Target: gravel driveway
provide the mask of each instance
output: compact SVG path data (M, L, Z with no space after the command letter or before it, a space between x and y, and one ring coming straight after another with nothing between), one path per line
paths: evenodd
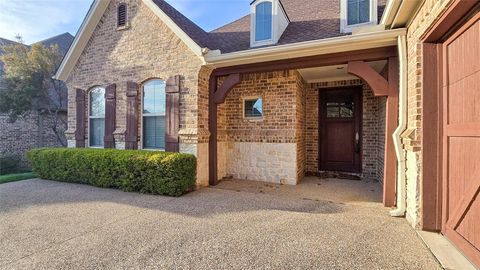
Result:
M368 183L344 180L323 180L308 177L300 186L292 187L242 181L227 181L214 188L205 188L179 198L143 195L87 186L39 180L31 180L0 185L0 269L252 269L438 269L439 265L404 219L388 217L388 209L381 207L381 186L376 183Z

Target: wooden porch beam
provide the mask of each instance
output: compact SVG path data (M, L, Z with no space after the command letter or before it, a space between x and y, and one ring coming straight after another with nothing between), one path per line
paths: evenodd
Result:
M386 130L385 137L385 151L383 191L383 202L386 207L392 207L396 205L397 162L393 137L394 132L398 128L399 106L399 66L398 57L390 57L388 61L388 93L386 109L386 121L385 126Z
M214 98L214 100L215 104L219 104L224 103L227 96L230 90L232 89L241 82L241 77L239 73L229 74L228 76L223 83L218 89L215 93Z
M211 74L209 81L209 110L208 114L209 130L210 134L209 141L209 185L214 186L218 184L217 159L217 105L215 102L215 94L217 90L217 86L218 78L215 74Z
M218 68L215 72L217 76L226 76L235 73L245 74L246 73L269 72L292 69L299 69L319 67L335 65L342 65L354 61L370 61L385 60L393 56L397 56L396 46L392 46L390 47L386 47L354 51L328 54L325 55L311 56L280 60L257 63Z
M389 82L375 70L369 65L363 61L348 62L348 73L356 76L362 79L369 85L373 92L376 97L384 96L388 96L389 86Z

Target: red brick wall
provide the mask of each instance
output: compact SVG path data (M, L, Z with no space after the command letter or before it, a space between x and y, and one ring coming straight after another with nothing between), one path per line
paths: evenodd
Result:
M297 71L283 71L281 72L258 73L244 75L240 84L231 90L227 97L225 102L219 106L218 113L218 125L219 141L252 142L291 143L297 142L297 130L302 124L303 120L297 118L297 114L301 114L299 99L299 83L297 81L301 79ZM263 119L259 120L252 120L244 119L243 114L243 99L246 97L255 97L260 95L263 99Z

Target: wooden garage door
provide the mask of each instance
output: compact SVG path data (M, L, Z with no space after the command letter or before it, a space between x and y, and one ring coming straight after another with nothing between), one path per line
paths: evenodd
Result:
M445 193L443 205L443 233L456 245L475 263L480 266L480 131L480 30L479 12L452 35L443 45L443 68L444 72L443 89L444 133L443 138L443 165L444 189Z

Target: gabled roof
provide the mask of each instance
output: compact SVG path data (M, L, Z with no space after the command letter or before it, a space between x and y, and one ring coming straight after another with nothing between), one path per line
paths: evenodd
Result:
M222 54L227 53L250 50L250 14L210 32L205 31L169 4L164 0L142 0L144 4L152 10L194 53L202 59L207 50L220 50ZM290 23L277 44L271 46L291 44L350 35L340 32L340 0L280 0L291 22ZM90 9L72 45L60 67L55 77L62 80L66 79L76 63L111 0L95 0ZM387 0L378 0L378 16L381 17Z
M203 48L207 48L209 39L207 33L163 0L141 0L145 5L151 9L153 13L159 17L197 56L203 57ZM110 0L94 0L73 42L57 72L54 78L65 80L73 69L104 13L108 7Z
M340 0L280 0L291 22L276 45L280 45L296 43L314 40L350 35L340 32ZM251 49L250 46L250 15L247 15L235 21L219 28L209 33L215 47L209 49L219 49L223 53L227 53ZM381 17L387 0L378 0L378 16Z
M13 45L15 44L19 44L18 42L9 40L8 39L0 38L0 54L1 56L4 52L4 49L3 51L2 47L7 46Z
M209 34L196 24L174 8L164 0L153 0L154 3L179 27L197 44L201 47L205 48L209 47L211 40Z
M68 32L40 41L34 43L40 43L44 45L45 47L49 47L53 45L58 45L60 52L62 56L66 54L66 53L70 47L74 39L74 37L69 33Z

